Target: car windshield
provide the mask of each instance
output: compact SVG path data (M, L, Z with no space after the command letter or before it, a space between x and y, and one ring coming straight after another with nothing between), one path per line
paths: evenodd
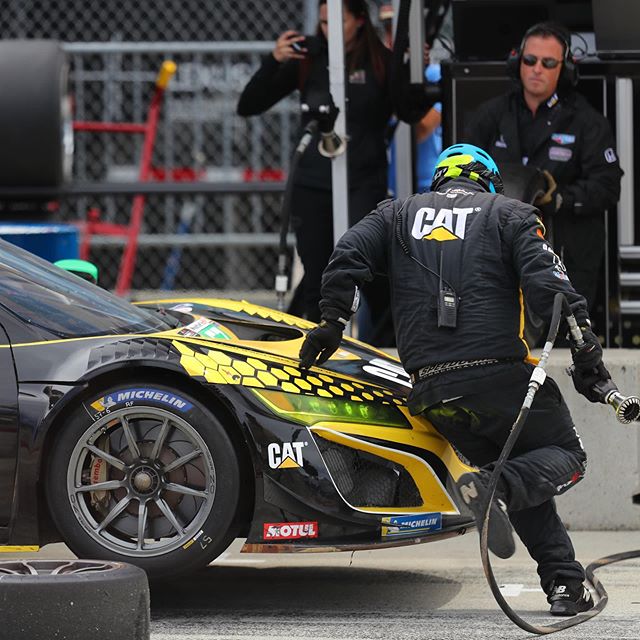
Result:
M0 241L0 306L30 325L62 337L76 337L105 334L140 333L166 330L171 327L159 314L137 307L99 287L81 279L26 251L4 241Z

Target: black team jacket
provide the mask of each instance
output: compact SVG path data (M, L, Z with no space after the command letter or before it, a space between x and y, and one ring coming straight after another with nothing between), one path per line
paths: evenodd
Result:
M388 164L386 151L389 120L394 110L394 101L399 104L402 112L398 114L399 118L408 121L419 119L421 115L415 112L410 96L405 100L393 101L391 88L392 60L391 52L384 50L385 83L380 84L375 76L370 60L359 69L347 70L345 78L347 105L346 121L349 138L348 159L349 183L351 187L370 183L386 185ZM237 107L238 115L250 116L262 113L296 90L300 89L300 102L313 105L326 104L329 91L328 54L324 39L320 51L304 61L290 60L279 64L271 54L264 56L262 63L242 92ZM331 160L320 155L317 149L319 134L309 145L300 161L296 174L296 184L323 190L331 190ZM302 127L306 126L310 118L308 114L301 114Z
M525 103L520 88L489 100L478 107L466 126L464 141L486 150L499 166L504 162L521 163L526 159L526 164L550 171L557 183L562 202L557 214L564 217L601 215L605 209L614 207L620 196L620 180L622 173L614 147L614 140L608 120L593 108L583 96L573 91L559 96L555 94L546 102L540 105L534 118Z
M509 363L521 364L530 354L523 336L523 298L537 316L550 320L555 293L564 292L579 323L587 323L588 315L585 299L573 289L562 263L544 238L544 229L535 207L501 195L486 192L482 186L466 177L446 182L438 191L413 195L405 200L386 200L340 238L323 276L321 309L323 318L347 320L357 307L360 287L376 273L388 273L392 294L392 310L400 359L407 373L415 373L427 365L497 358L498 364L472 367L439 374L416 384L408 401L413 414L441 400L509 383ZM459 298L456 328L438 327L437 301L441 288L452 288Z

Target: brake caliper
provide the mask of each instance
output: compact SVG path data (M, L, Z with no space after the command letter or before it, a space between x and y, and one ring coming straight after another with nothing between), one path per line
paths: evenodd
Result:
M95 484L105 482L108 476L108 464L104 458L92 454L90 466L90 484ZM98 490L90 493L92 507L100 511L104 511L108 507L109 499L109 492L105 490ZM106 453L109 453L109 437L104 434L96 443L97 447Z

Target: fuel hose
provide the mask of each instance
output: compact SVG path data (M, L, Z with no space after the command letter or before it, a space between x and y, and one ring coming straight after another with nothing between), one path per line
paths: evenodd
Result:
M285 307L285 296L288 290L289 283L288 272L288 253L287 236L290 224L292 191L299 161L313 138L318 128L318 123L317 119L311 119L307 124L294 153L290 166L289 172L285 186L281 209L281 214L277 270L275 281L275 288L277 300L277 310L284 311Z
M568 323L573 342L579 347L584 344L581 331L577 324L566 299L562 292L555 295L550 329L538 364L532 373L525 399L491 476L488 489L489 498L482 521L479 526L481 559L486 578L496 601L508 618L523 630L539 635L549 634L579 625L596 616L605 608L608 601L608 595L603 585L595 575L596 569L618 562L640 557L640 550L625 552L604 557L589 564L585 570L586 577L585 581L597 597L596 604L589 610L550 625L535 625L523 619L509 606L501 592L495 578L489 557L488 542L488 534L490 515L490 507L505 464L523 428L536 393L546 378L545 367L557 335L562 315ZM620 422L630 422L619 418Z

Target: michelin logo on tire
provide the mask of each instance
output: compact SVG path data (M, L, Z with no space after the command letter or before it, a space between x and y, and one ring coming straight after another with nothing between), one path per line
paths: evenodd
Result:
M145 401L150 401L168 406L183 412L187 412L193 408L194 405L177 395L151 388L132 388L130 389L123 389L100 398L91 403L90 407L96 412L93 418L97 418L106 413L110 412L113 408L121 406L132 406Z

